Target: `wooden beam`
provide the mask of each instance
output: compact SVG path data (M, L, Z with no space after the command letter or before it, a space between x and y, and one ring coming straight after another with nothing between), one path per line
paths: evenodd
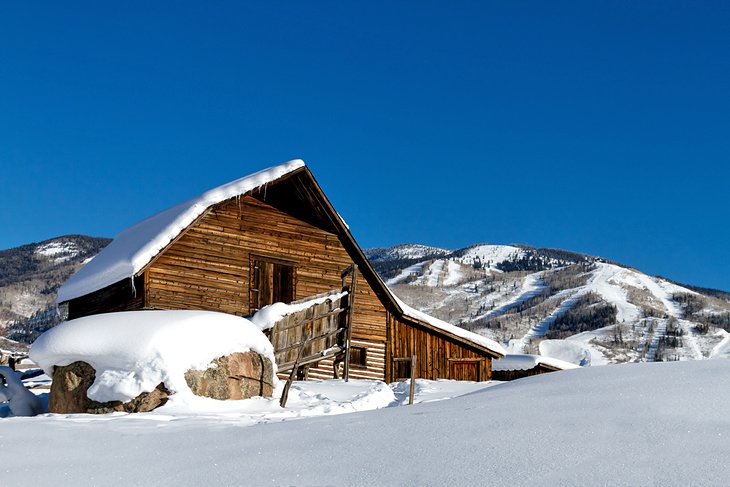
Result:
M300 348L289 377L282 392L282 395L280 399L280 405L282 408L285 407L288 397L288 393L299 366L299 360L300 362L302 352L308 340L306 339L300 343Z
M344 373L343 373L345 382L349 381L350 348L353 323L353 313L355 301L358 265L353 263L352 268L352 276L351 287L349 291L349 301L348 322L346 340L346 349L344 367Z
M415 389L416 380L415 376L416 364L416 355L412 355L411 360L410 384L409 401L409 405L412 405L414 403Z

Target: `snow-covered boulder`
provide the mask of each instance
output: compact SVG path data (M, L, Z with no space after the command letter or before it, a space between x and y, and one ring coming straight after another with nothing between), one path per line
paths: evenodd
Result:
M179 310L175 311L141 311L112 313L81 318L63 323L40 336L31 348L30 357L54 378L49 399L49 411L54 412L108 412L112 410L137 411L153 409L165 403L168 395L183 398L197 394L224 399L246 398L252 395L270 395L276 382L273 348L266 336L248 320L228 314L204 311ZM214 379L224 375L215 371L221 368L232 372L224 384L211 385ZM228 395L205 393L212 390L227 389L232 392ZM194 378L207 380L205 387L200 387L201 381ZM231 385L230 378L240 383ZM248 384L255 379L259 384Z
M77 361L65 366L55 366L53 371L51 391L49 395L49 412L63 414L78 413L103 414L114 412L149 412L166 403L171 392L161 383L151 391L142 392L134 398L124 402L119 400L102 402L91 400L86 393L96 379L96 371L92 366L83 361Z

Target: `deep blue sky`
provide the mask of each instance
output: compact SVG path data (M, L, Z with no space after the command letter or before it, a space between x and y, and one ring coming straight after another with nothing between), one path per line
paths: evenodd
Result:
M364 248L412 242L455 248L478 242L515 243L564 248L598 255L684 282L730 290L728 185L730 178L730 3L724 2L361 2L35 2L2 2L0 12L0 249L71 233L112 236L138 220L217 185L292 158L304 158Z

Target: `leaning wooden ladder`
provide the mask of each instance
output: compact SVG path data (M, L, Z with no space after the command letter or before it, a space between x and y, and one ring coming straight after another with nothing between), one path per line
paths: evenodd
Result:
M358 265L353 264L342 273L342 285L344 289L348 274L351 274L351 285L348 290L348 298L346 336L344 346L344 367L343 374L345 382L349 381L350 351L352 330L353 312L356 292L357 274Z
M342 272L342 290L346 291L347 303L344 307L340 306L320 316L312 316L302 321L298 321L296 317L290 318L295 322L291 324L288 317L273 327L270 338L274 344L277 357L277 362L282 364L280 371L285 372L291 367L279 404L284 407L288 397L288 393L292 383L297 376L300 367L329 358L335 358L333 365L333 372L336 378L339 362L336 358L344 356L344 367L343 374L345 381L349 381L349 353L357 274L357 265L353 264ZM340 326L335 329L328 328L322 333L314 336L315 324L318 320L331 319L337 316ZM304 351L311 342L318 340L326 347L318 351L313 350L305 356ZM293 345L288 345L288 338L295 334L300 335L300 341ZM294 349L298 350L292 363L285 359ZM334 337L337 341L336 346L328 346L329 342ZM286 344L285 348L276 351L277 344ZM350 287L346 286L348 276L352 278ZM344 319L339 319L344 315ZM306 329L311 326L311 330Z

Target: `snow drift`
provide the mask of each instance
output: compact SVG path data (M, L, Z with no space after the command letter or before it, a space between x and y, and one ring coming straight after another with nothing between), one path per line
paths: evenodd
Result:
M4 384L0 383L0 403L8 403L10 412L15 416L33 416L43 412L43 407L39 398L26 388L20 379L21 373L14 370L7 366L0 366L0 378Z
M24 445L3 450L3 483L9 485L55 486L59 483L81 485L137 485L154 483L168 485L419 485L592 486L681 485L726 486L730 423L730 361L705 361L589 367L553 373L505 383L474 392L476 384L447 381L428 382L427 387L444 385L473 393L455 399L341 415L270 423L271 415L260 419L255 426L234 414L179 416L170 405L143 415L117 415L97 418L53 416L2 420L2 445ZM272 401L262 400L223 403L219 406L251 406ZM351 390L344 399L356 405L362 396ZM319 387L305 399L316 402L325 389ZM345 396L340 383L329 389ZM346 405L338 402L337 411L346 410ZM292 394L293 404L300 394Z

